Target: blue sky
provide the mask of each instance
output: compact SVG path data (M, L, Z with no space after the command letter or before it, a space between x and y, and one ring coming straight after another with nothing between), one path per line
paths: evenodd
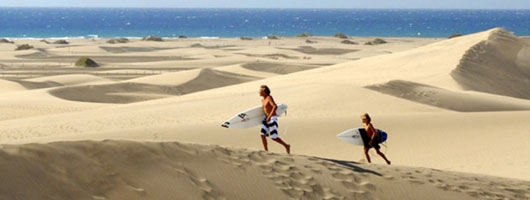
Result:
M242 7L247 8L427 8L450 9L530 9L530 0L2 0L2 6L13 7L178 7L191 7L238 8Z

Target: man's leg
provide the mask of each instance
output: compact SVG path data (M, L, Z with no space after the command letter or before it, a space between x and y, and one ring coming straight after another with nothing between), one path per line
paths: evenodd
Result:
M268 151L268 148L266 136L262 135L261 134L261 138L263 145L264 149L266 150L264 151Z
M391 163L392 162L388 160L385 155L381 152L380 151L379 149L376 149L377 153L383 158L384 158L384 159L389 166Z
M287 153L290 154L290 145L285 143L281 138L278 137L276 138L271 139L273 140L284 146L284 149L285 147Z
M371 160L368 152L369 150L369 148L365 147L364 148L364 152L367 159L368 163L371 163Z
M276 117L272 117L270 122L268 122L269 134L270 132L271 139L277 142L282 145L283 145L286 150L287 153L290 154L290 145L286 143L281 139L279 138L278 131L278 126L277 117L275 116Z
M265 151L268 151L267 137L269 136L269 131L268 124L265 119L262 122L262 127L260 131L261 138L263 146Z

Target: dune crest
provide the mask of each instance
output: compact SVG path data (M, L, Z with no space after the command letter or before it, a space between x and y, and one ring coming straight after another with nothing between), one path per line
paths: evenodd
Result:
M368 165L345 161L295 155L291 156L239 149L169 142L163 143L122 141L88 141L60 142L45 144L7 145L0 147L0 170L8 173L0 173L0 198L5 199L310 199L424 199L425 191L429 191L430 199L518 199L530 197L530 184L524 181L428 169Z
M530 63L521 63L517 61L521 58L520 51L528 47L528 44L507 31L502 29L496 29L491 31L488 38L476 44L467 51L456 68L451 72L451 76L465 89L526 99L530 99Z
M259 78L214 70L206 68L204 69L187 71L157 75L128 80L123 82L106 84L83 85L79 86L65 87L55 89L48 91L54 96L63 99L74 101L102 103L130 103L156 99L187 94L199 91L236 84L258 79Z
M473 112L496 111L530 110L530 101L521 100L513 98L482 93L458 92L448 90L432 86L413 82L399 80L395 80L387 83L367 86L366 88L371 89L386 94L406 99L412 101L437 107L462 112Z

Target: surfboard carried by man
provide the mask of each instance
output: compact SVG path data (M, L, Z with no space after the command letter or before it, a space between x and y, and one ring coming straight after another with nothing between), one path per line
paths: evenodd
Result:
M277 142L285 147L287 153L290 154L290 145L286 143L279 137L278 128L278 116L276 115L277 105L273 98L270 94L271 92L268 86L262 85L259 91L260 96L263 97L262 104L263 110L265 114L265 118L262 123L261 133L260 133L262 141L265 151L268 151L267 137L270 136L273 141Z

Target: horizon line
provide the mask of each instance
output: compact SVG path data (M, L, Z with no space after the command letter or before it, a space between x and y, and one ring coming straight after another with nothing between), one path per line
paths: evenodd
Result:
M88 9L93 8L112 8L135 9L279 9L308 10L530 10L530 8L336 8L332 7L322 8L304 8L288 7L284 8L274 7L131 7L111 6L109 7L99 6L42 6L0 6L0 8L74 8L79 9L79 8L83 9L84 8Z

